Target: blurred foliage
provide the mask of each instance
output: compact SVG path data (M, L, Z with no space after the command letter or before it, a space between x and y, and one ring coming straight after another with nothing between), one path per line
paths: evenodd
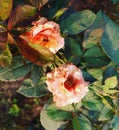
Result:
M119 0L110 0L114 3L112 4L118 4L119 2Z

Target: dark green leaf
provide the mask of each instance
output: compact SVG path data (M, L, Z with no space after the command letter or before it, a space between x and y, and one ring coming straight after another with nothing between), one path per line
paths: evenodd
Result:
M99 111L102 109L103 105L102 101L93 91L89 91L82 101L84 107L85 107L90 110L98 110L96 111L100 110Z
M99 11L96 16L95 20L91 27L86 30L84 37L83 47L85 48L89 48L96 45L100 43L100 39L104 30L105 23L102 16L102 12L100 11Z
M69 61L74 63L77 64L80 62L80 58L82 54L81 48L80 47L77 41L78 40L76 40L73 38L66 38L65 45L65 52L64 53L66 57L68 60Z
M48 12L49 16L47 16L51 19L56 13L57 11L61 9L65 6L66 6L69 1L70 0L64 0L66 1L62 0L58 1L60 0L51 0L53 1L49 2L50 6L49 13Z
M77 116L73 118L73 123L72 121L73 125L74 130L92 130L91 122L84 116L82 114L81 116Z
M73 108L72 104L70 104L63 107L60 107L60 110L71 112L74 112L74 106ZM75 110L78 111L79 111L80 107L81 109L82 103L83 102L78 102L80 103L75 104Z
M88 110L88 117L89 117L91 121L96 122L97 122L100 114L100 111L94 110ZM95 128L94 130L96 130Z
M112 118L113 114L112 110L105 106L104 107L101 111L99 117L99 121L104 121L108 120Z
M82 71L84 79L86 80L84 81L87 81L91 83L95 81L96 79L89 73L85 71Z
M118 130L119 128L119 116L115 115L111 122L111 123L113 130Z
M103 95L102 100L103 104L108 108L111 110L113 110L113 106L114 106L112 103L111 99L108 97L104 97Z
M114 23L111 19L104 14L102 14L103 18L105 22L105 29L103 34L101 38L101 42L102 46L106 53L109 57L115 64L119 66L119 46L118 42L119 38L119 26Z
M45 109L46 107L46 105L45 105L42 110L40 114L40 120L43 127L47 130L59 130L59 127L64 124L66 123L62 121L57 121L50 118L47 114Z
M27 97L41 97L45 95L48 91L45 83L41 81L39 81L39 84L35 85L33 83L31 79L28 79L24 81L21 86L17 91L19 93Z
M73 130L73 126L71 121L67 121L69 122L65 121L67 122L63 124L57 129L60 130Z
M109 67L104 71L103 76L103 80L104 82L106 78L107 79L109 77L113 76L117 76L118 80L119 79L119 75L115 67L111 66Z
M34 65L28 62L25 63L27 64L24 64L21 57L14 57L14 58L11 65L8 67L2 68L4 67L0 67L0 80L6 81L4 80L16 80L24 76L30 72L33 66Z
M50 118L58 121L63 121L67 120L71 118L71 112L61 110L61 109L54 104L49 104L51 105L48 104L47 108L46 106L46 112Z
M74 130L81 130L80 122L79 121L77 116L73 118L73 123L72 121L73 125Z
M97 29L103 29L104 31L105 24L104 20L102 16L102 11L99 11L96 15L96 17L94 21L94 22L90 28L88 28L87 32L89 32L89 33L94 30Z
M64 34L77 34L85 30L92 25L95 19L95 14L92 12L88 10L83 10L85 11L77 12L75 13L70 15L69 17L62 21L61 25L61 29Z
M45 79L43 79L43 68L38 66L34 66L31 72L30 77L30 78L25 80L22 84L20 88L19 88L17 92L18 92L23 95L27 97L41 97L45 95L48 91L45 81Z
M14 12L12 12L8 21L8 29L10 30L14 27L21 24L22 27L23 23L27 24L26 23L28 24L29 21L33 20L36 15L37 12L35 7L28 5L20 5L18 6L17 6L15 10L12 11Z
M44 74L43 73L43 68L38 66L34 66L34 67L31 72L30 77L30 78L35 86L37 83L38 85L39 81Z
M114 3L112 4L119 4L119 0L110 0Z
M13 0L0 0L0 12L1 10L0 15L0 19L5 20L8 18L11 12L12 7L13 3Z
M101 49L100 47L96 46L93 47L88 49L84 54L84 61L89 65L87 66L96 67L101 67L106 65L109 64L110 60L108 58Z

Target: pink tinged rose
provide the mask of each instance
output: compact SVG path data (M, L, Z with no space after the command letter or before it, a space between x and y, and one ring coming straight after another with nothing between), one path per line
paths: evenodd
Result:
M60 67L55 68L52 72L48 73L47 74L47 78L46 83L50 92L53 93L53 100L56 104L56 105L60 107L65 106L69 104L76 103L80 102L82 99L86 94L89 90L88 89L88 82L85 82L83 77L82 74L81 70L74 65L72 64L65 64L67 65L63 65Z
M35 44L39 44L47 48L54 54L60 49L64 47L64 39L60 34L60 28L58 24L52 21L48 21L46 18L42 17L39 20L32 23L34 26L30 29L32 30L30 30L24 34L24 35L28 37L31 42L31 43Z

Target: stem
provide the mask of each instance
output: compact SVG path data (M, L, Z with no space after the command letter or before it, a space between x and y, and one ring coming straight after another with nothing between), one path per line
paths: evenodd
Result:
M55 55L55 64L59 66L62 64L65 64L67 62L66 58L61 55L59 56L60 55Z
M73 115L74 117L77 116L76 104L74 103L72 103L72 106L74 110Z
M74 108L74 112L76 112L76 108L75 103L72 103L72 107Z

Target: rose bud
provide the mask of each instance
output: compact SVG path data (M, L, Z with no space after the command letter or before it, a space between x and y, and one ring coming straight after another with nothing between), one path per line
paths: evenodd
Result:
M52 21L48 21L46 18L42 17L39 20L32 23L34 26L28 31L24 34L20 35L18 41L17 39L17 44L21 52L24 56L25 57L29 60L35 63L36 64L41 65L49 62L54 60L53 54L55 54L59 50L64 47L64 39L60 34L60 28L58 24Z

